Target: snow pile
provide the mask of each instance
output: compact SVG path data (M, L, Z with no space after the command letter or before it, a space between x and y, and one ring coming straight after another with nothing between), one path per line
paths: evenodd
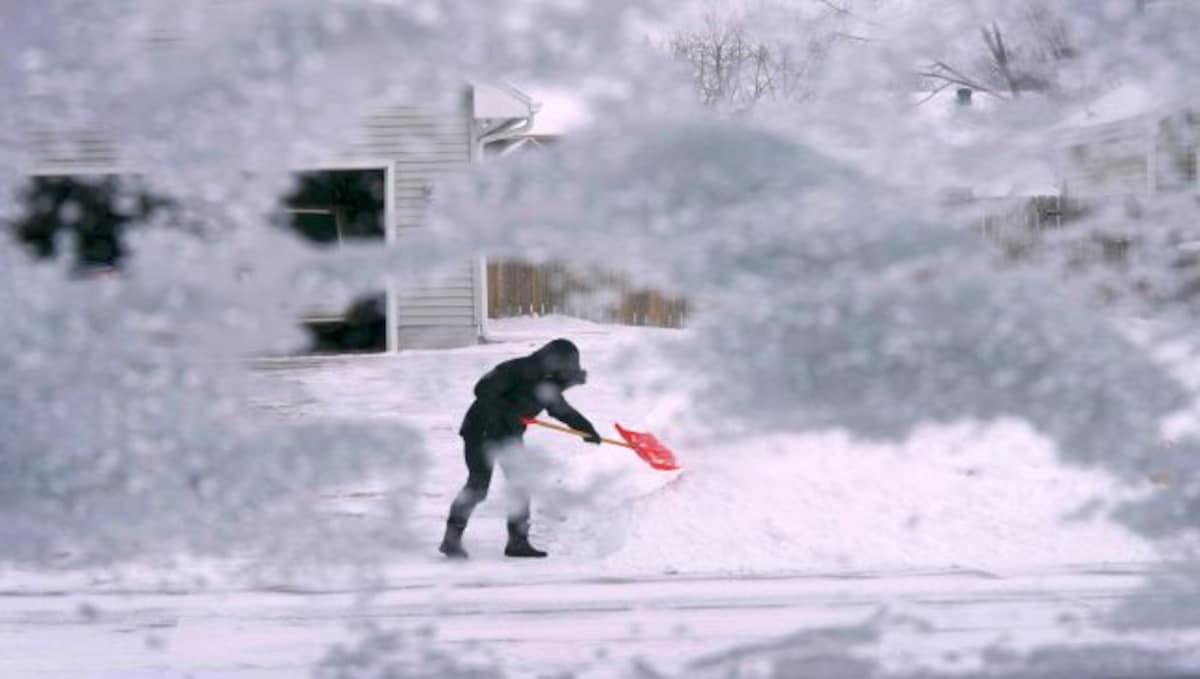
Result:
M754 431L798 433L840 428L864 440L901 441L922 425L1017 418L1029 422L1068 461L1105 467L1134 483L1157 471L1187 475L1186 452L1200 448L1195 440L1182 440L1165 452L1159 436L1163 419L1186 406L1189 396L1175 378L1123 337L1061 281L1037 272L1004 270L994 264L983 240L954 225L919 219L907 200L816 151L776 134L725 122L659 120L621 128L619 138L600 132L508 166L487 168L443 194L436 220L445 239L481 238L499 250L519 248L567 252L601 252L613 239L622 243L625 266L648 281L687 290L699 303L693 333L679 337L666 357L665 379L684 390L697 417L723 436L742 437ZM1124 515L1142 524L1166 517L1169 507L1195 502L1181 484L1180 496L1137 507ZM524 229L533 222L546 230Z
M516 334L539 339L560 336L577 337L594 377L571 399L592 416L626 418L659 435L684 460L684 472L656 473L627 454L574 454L554 472L556 483L577 489L571 503L545 510L554 518L543 532L557 550L582 558L598 558L615 571L727 571L760 573L822 570L955 567L990 570L1041 565L1157 560L1156 547L1106 516L1115 505L1145 497L1153 488L1147 478L1130 485L1105 472L1064 465L1053 442L1018 419L920 425L900 442L873 442L840 430L794 434L732 436L691 413L687 393L662 375L671 372L657 357L691 333L614 327L551 318L505 322ZM579 495L600 478L604 484L599 498ZM530 439L544 446L548 439L534 435Z
M657 490L629 502L624 542L605 560L609 567L676 571L723 570L740 572L833 571L908 568L960 568L992 571L1038 565L1154 560L1151 544L1094 513L1098 499L1121 496L1115 480L1104 474L1066 468L1056 461L1052 445L1019 422L992 424L921 428L900 445L880 445L855 441L843 433L764 437L691 451L688 468Z
M662 382L667 366L656 361L656 347L670 347L689 332L601 325L563 317L494 321L491 334L499 343L459 350L324 361L299 370L265 372L264 378L297 380L307 401L297 412L370 421L393 419L421 430L432 453L428 477L421 487L417 525L431 554L451 498L466 477L456 427L469 401L471 384L494 363L527 352L558 336L577 342L590 382L568 393L568 399L605 431L613 421L655 433L679 455L686 469L671 474L652 470L628 451L608 446L594 448L536 428L527 435L530 456L541 468L536 477L534 536L556 555L548 569L602 567L612 572L719 571L746 573L954 567L992 571L1041 565L1155 560L1152 545L1105 518L1107 508L1150 487L1128 489L1107 473L1069 467L1058 459L1053 443L1016 419L920 426L899 443L865 441L843 431L727 437L689 416L687 394ZM468 529L467 546L493 570L500 546L505 478L498 474L493 491ZM389 481L382 479L368 489L388 493Z

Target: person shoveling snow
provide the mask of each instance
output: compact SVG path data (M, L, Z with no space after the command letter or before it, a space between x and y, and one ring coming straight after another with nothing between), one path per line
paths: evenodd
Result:
M474 389L475 399L467 411L459 432L463 440L468 479L452 503L440 552L450 558L466 558L467 554L462 545L462 537L471 514L475 507L486 498L495 463L500 462L504 467L507 454L519 453L528 419L536 416L544 410L582 435L586 442L598 444L603 441L592 424L565 400L563 392L571 387L584 384L587 373L581 368L579 350L567 339L555 339L528 356L507 361L496 366L479 380ZM530 500L528 491L505 466L510 498L507 521L508 537L504 555L512 557L544 557L547 553L529 544Z

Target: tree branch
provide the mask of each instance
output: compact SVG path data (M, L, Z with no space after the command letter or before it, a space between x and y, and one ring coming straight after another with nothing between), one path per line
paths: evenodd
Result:
M836 4L830 0L817 0L818 2L837 14L848 16L853 15L848 8Z
M948 82L944 82L939 86L935 87L933 91L916 103L916 106L920 106L931 100L937 95L954 83Z
M984 40L999 73L1007 85L1013 97L1019 96L1022 89L1021 84L1011 70L1011 63L1010 54L1005 44L1003 36L997 24L993 23L990 33L986 27L981 29Z
M918 71L915 75L931 78L942 81L949 84L955 84L973 89L996 97L1000 99L1007 99L1005 95L993 89L966 77L960 77L932 71Z
M677 59L690 65L693 83L702 101L707 105L742 110L750 109L758 102L765 99L791 97L802 88L800 83L822 60L824 53L815 39L808 52L797 55L792 52L787 42L775 43L761 39L744 26L735 15L727 16L709 13L700 28L675 34L667 43L670 53ZM829 41L829 35L822 35L822 40Z
M929 77L965 86L983 92L990 94L999 98L1006 98L1001 93L962 73L944 62L939 60L933 63L934 68L941 69L944 73L930 71L918 72L918 76Z

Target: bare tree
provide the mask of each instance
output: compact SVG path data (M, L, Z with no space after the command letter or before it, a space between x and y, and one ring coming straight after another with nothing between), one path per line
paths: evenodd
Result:
M968 56L960 58L961 64L951 59L935 59L917 73L930 82L931 89L938 91L952 86L964 87L1005 99L1017 98L1026 93L1058 94L1062 87L1057 76L1060 67L1076 57L1078 49L1065 18L1056 12L1043 0L1026 1L1013 20L1004 25L998 20L980 28L978 41Z
M805 85L812 72L819 66L828 48L828 40L815 37L798 46L791 42L768 41L753 34L741 17L710 10L705 14L699 27L692 30L682 30L672 35L664 46L672 55L690 66L693 83L705 105L739 111L748 110L761 100L769 98L802 98L806 95Z

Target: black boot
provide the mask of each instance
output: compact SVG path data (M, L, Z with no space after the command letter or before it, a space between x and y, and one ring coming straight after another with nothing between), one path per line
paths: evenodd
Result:
M521 521L517 522L512 521L508 522L508 540L504 555L511 557L542 558L547 556L546 552L535 548L528 542L528 522Z
M462 537L466 526L465 522L459 522L452 519L447 521L446 531L442 542L439 547L439 551L448 558L455 559L464 559L468 558L468 553L462 548Z

